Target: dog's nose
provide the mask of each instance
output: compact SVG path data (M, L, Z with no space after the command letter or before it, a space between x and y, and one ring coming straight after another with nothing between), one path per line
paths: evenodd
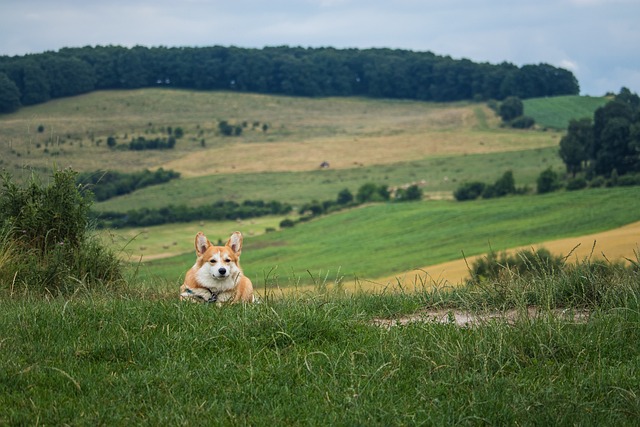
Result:
M221 275L225 275L226 273L226 268L222 267L220 267L218 271Z

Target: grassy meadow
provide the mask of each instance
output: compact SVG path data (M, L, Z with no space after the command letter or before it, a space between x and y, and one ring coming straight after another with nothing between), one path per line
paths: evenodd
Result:
M82 170L109 169L124 171L163 167L181 172L181 179L95 205L98 211L164 206L169 203L196 206L223 198L277 200L294 204L334 198L343 187L355 190L366 181L394 185L420 181L426 194L422 202L369 204L271 232L283 218L268 217L242 221L202 222L100 232L100 237L123 256L126 279L111 286L89 287L83 277L73 278L70 292L39 294L12 274L0 286L0 425L559 425L633 426L640 417L640 258L630 253L628 267L587 258L550 272L532 271L523 276L507 269L496 279L454 287L428 284L428 265L485 252L611 229L640 220L640 187L618 187L463 202L451 201L450 192L465 180L495 181L505 170L513 169L517 186L534 186L538 173L549 167L562 171L556 148L562 133L551 130L519 131L502 128L492 111L480 103L441 104L359 99L314 99L153 89L141 91L111 91L58 100L0 117L0 166L22 181L34 170L47 174L54 165ZM194 262L193 238L200 229L214 242L239 229L245 234L242 264L261 296L260 304L223 306L182 303L175 298L184 273ZM107 149L106 138L114 135L120 145L135 136L163 136L169 127L182 127L185 134L174 150L134 152ZM350 279L363 282L422 267L425 276L410 289L382 284L373 290L348 292L341 284ZM562 109L566 120L583 99L527 101L526 113L537 118L548 107ZM217 133L217 120L247 124L239 138L224 138ZM10 265L19 246L8 243L4 229L0 241L0 269ZM483 320L460 327L454 313L478 316ZM332 164L328 170L317 170L324 159ZM55 267L45 256L42 265Z
M77 170L111 169L123 171L162 167L173 169L187 177L229 173L284 172L317 170L322 161L327 161L336 169L351 169L365 166L394 164L437 156L509 151L556 146L560 135L555 133L523 132L500 128L495 114L484 104L466 103L444 104L352 98L298 98L219 92L201 92L155 89L97 92L31 107L1 117L0 166L13 171L28 167L48 172L54 162L61 168L70 166ZM140 152L108 149L106 141L110 135L121 145L138 136L148 138L166 136L168 128L182 128L184 135L173 150L148 150ZM222 137L218 131L218 123L221 119L244 127L240 137Z
M415 269L429 266L469 256L521 246L562 237L577 236L615 228L640 220L640 188L622 188L600 189L467 202L431 201L372 205L334 214L279 231L245 239L242 260L244 270L260 290L308 285L321 280L330 283L343 280L374 280ZM196 260L192 249L182 255L135 264L141 281L176 289L186 270ZM191 244L193 227L182 238ZM211 228L210 233L217 238L220 233ZM176 235L182 232L180 226L175 226Z
M597 97L572 95L547 98L539 98L524 100L524 114L535 119L537 125L541 127L560 130L566 130L571 119L592 118L595 110L608 102L607 97Z

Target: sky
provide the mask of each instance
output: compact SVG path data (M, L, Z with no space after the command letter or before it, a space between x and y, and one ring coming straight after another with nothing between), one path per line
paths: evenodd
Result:
M496 64L506 61L517 65L546 63L568 69L576 75L583 95L597 96L626 87L640 94L640 0L264 0L0 0L0 55L21 55L56 50L61 48L105 45L136 46L232 46L256 48L271 46L331 47L340 48L393 48L432 52L436 54Z

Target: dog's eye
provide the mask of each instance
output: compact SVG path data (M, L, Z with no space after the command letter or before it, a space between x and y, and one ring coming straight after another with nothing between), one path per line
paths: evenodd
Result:
M229 263L232 261L229 259L225 259L225 261L224 259L225 263Z
M216 264L217 262L217 260L213 259L212 258L209 262L212 264Z

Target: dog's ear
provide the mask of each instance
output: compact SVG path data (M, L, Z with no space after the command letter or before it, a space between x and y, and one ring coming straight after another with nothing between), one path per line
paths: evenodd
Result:
M211 246L210 242L202 232L198 232L195 239L195 247L197 255L201 255Z
M231 235L226 245L238 256L240 256L242 247L243 239L242 235L238 230Z

